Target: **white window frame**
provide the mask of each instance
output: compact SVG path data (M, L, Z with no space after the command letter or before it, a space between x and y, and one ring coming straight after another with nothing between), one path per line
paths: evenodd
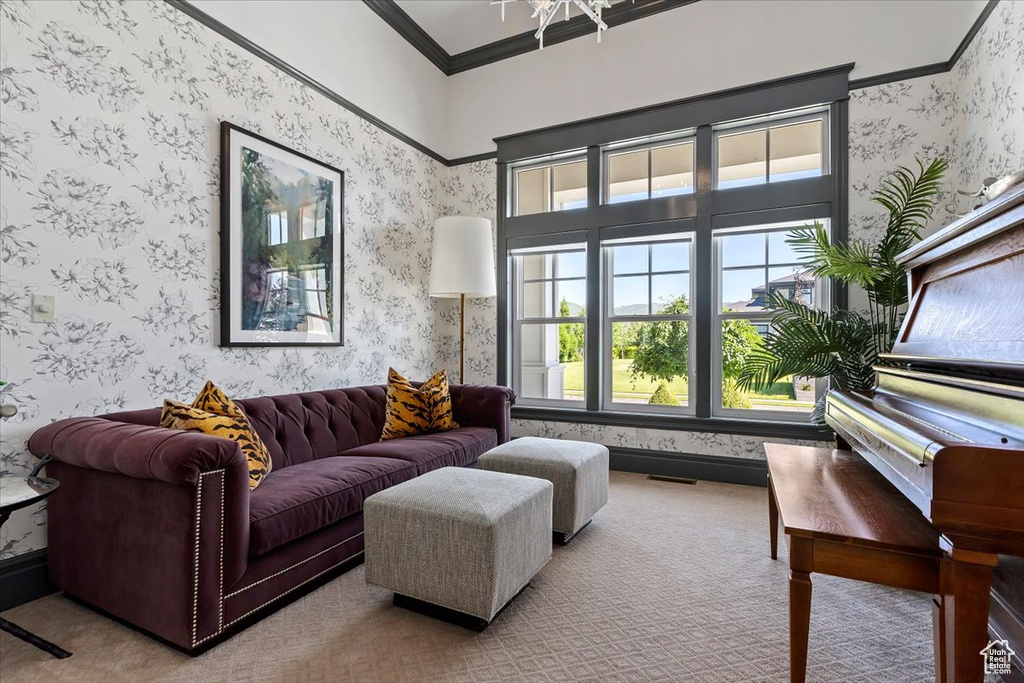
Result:
M318 285L323 284L323 287L308 288L305 284L305 279L303 283L304 292L308 298L305 304L308 310L309 306L308 297L310 292L315 292L317 297L317 306L322 309L319 314L313 314L313 316L324 320L330 323L331 319L326 310L326 300L330 289L327 285L327 269L325 264L319 263L311 263L302 266L296 271L304 277L306 273L312 271L317 281ZM320 301L320 295L322 294L324 298L324 304L321 308Z
M586 407L586 384L584 380L584 392L581 400L526 397L522 389L522 325L552 324L556 325L578 323L584 326L584 360L588 357L590 349L587 343L587 316L559 317L524 317L523 312L523 297L524 285L529 282L552 282L552 312L557 311L559 302L555 300L558 292L557 283L561 281L583 281L586 290L587 281L586 270L582 277L558 277L557 257L552 264L552 277L525 279L519 256L529 255L569 253L586 253L585 244L568 244L513 250L509 252L509 266L513 285L510 292L511 314L510 327L511 335L510 361L512 388L517 393L517 404L563 408L583 411Z
M722 124L714 126L712 137L712 188L716 191L730 191L744 188L719 188L719 144L720 138L762 129L766 130L765 151L765 171L764 182L743 187L754 187L763 185L793 182L789 180L771 180L771 129L780 128L815 120L821 120L821 148L822 162L821 177L831 174L831 165L829 137L829 112L827 108L817 108L813 111L797 113L781 113L759 118L754 121L744 121Z
M602 149L601 169L602 177L602 185L601 204L611 204L611 184L610 161L612 157L647 150L647 197L620 202L613 202L615 204L666 198L667 197L653 197L653 150L681 145L688 143L691 145L691 164L694 181L687 192L668 196L682 196L695 194L696 184L696 135L692 132L668 138L660 138L656 141L648 140L624 144L610 145Z
M554 180L556 167L582 162L587 163L587 155L585 151L576 151L554 158L547 158L543 160L536 160L510 166L509 171L509 194L511 211L510 217L520 217L518 202L518 182L517 173L546 168L550 169L548 181L548 204L551 208L547 210L526 215L539 215L588 208L588 206L565 209L554 209Z
M745 319L753 324L770 323L774 309L763 309L759 311L723 313L722 308L722 275L725 270L752 268L757 266L739 266L722 269L722 237L741 234L762 234L776 232L785 233L799 227L812 224L816 220L824 224L831 234L831 227L828 217L769 224L757 224L733 228L715 229L712 236L713 266L713 304L711 377L712 393L712 416L763 421L805 422L809 412L797 411L730 408L722 408L722 387L724 379L722 369L722 345L723 321L731 319ZM814 289L815 308L831 307L831 284L829 278L817 278ZM769 272L772 268L803 264L793 262L775 263L769 262L768 244L770 240L765 236L765 287L770 283ZM828 378L816 378L815 383L815 395L817 400L828 388Z
M668 415L692 415L696 413L695 388L695 307L693 301L695 282L695 232L681 232L672 234L637 238L606 240L602 242L602 269L601 273L603 297L602 326L602 409L617 412L638 412ZM685 321L689 326L688 343L687 405L678 407L627 403L614 401L613 372L613 322L666 322ZM640 275L648 275L648 299L649 311L653 308L652 289L653 275L687 273L689 281L690 312L686 315L670 315L649 313L645 315L614 315L613 310L614 271L612 248L618 246L649 245L647 271L632 273L619 273L617 277ZM659 243L674 243L685 242L689 244L690 261L686 269L666 271L653 271L653 253L650 246Z
M290 243L290 226L289 215L286 207L282 205L266 212L267 246L280 246ZM282 239L276 242L273 241L274 228L272 222L273 217L278 219L277 233Z

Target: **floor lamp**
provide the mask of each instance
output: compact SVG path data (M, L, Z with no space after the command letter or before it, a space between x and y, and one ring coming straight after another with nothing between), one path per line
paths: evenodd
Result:
M444 217L436 220L434 226L431 268L429 282L429 296L439 298L460 298L460 348L459 384L464 383L465 356L465 298L488 298L496 295L494 252L490 220L479 217Z

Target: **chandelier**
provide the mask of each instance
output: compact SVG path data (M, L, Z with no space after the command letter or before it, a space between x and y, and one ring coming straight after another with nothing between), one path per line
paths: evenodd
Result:
M569 19L570 7L575 6L596 23L598 28L597 37L597 42L601 43L601 33L609 27L602 19L602 10L611 6L609 0L526 0L534 9L532 17L539 19L539 27L535 35L540 42L540 50L544 47L543 35L545 30L564 6L565 20ZM505 18L505 5L519 0L492 0L491 4L501 4L502 22Z

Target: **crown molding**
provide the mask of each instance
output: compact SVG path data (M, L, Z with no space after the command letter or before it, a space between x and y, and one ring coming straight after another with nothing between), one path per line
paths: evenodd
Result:
M1000 0L990 0L981 12L949 59L943 62L890 72L860 79L850 81L850 90L856 89L949 72L954 68L975 37L979 32L988 18L993 13Z
M541 49L536 35L535 31L531 30L450 56L448 76L459 73ZM610 29L637 20L695 3L699 0L637 0L633 2L623 2L603 11L602 18ZM544 45L549 46L578 38L595 35L595 24L588 16L580 15L565 21L552 22L544 32Z
M363 0L369 7L407 41L445 74L449 76L540 49L539 42L535 36L535 31L529 31L452 55L448 53L393 0ZM632 2L615 5L603 12L602 18L610 28L694 3L699 0L636 0ZM553 22L544 32L545 45L549 46L581 37L594 35L594 22L583 14L564 21Z
M365 4L411 45L446 75L450 75L450 64L452 57L393 0L364 0Z

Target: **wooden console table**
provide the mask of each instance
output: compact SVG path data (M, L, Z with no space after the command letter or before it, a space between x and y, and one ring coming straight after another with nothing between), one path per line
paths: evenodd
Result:
M810 574L814 572L929 593L938 594L942 552L937 531L906 498L861 456L848 451L765 443L770 483L768 487L771 557L777 559L778 531L780 517L789 547L791 683L805 681L812 591ZM940 603L934 602L936 680L944 681L944 640L940 632L944 621Z

